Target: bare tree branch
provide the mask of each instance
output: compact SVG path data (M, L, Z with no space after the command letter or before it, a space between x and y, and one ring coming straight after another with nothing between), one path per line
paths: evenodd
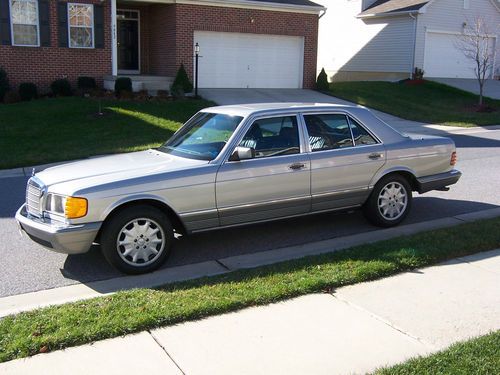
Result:
M464 30L462 34L458 35L455 43L455 47L462 52L465 57L474 63L474 72L479 85L480 92L479 99L479 105L483 105L483 91L485 82L493 70L494 66L494 52L491 35L491 31L485 18L481 16L476 16L472 22L467 21L464 25Z

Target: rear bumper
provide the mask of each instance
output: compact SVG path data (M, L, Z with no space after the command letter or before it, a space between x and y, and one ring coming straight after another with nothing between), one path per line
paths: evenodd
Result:
M62 253L69 254L77 254L87 252L90 248L97 235L102 223L91 223L75 225L71 225L32 217L28 216L24 204L17 212L15 217L20 227L21 231L25 233L35 242L51 250Z
M417 190L419 193L423 193L434 190L441 190L448 186L456 183L460 178L462 174L459 170L453 169L451 171L439 174L417 178Z

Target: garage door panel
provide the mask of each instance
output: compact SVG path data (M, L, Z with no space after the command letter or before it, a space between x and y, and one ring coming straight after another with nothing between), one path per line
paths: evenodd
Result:
M200 88L302 88L303 49L303 38L283 36L254 34L211 32L205 32L195 31L194 42L198 42L200 46L199 83Z
M457 35L437 32L428 32L426 35L425 45L424 68L425 76L429 77L450 78L475 78L474 62L464 56L464 55L457 46ZM492 38L489 44L491 49L493 47Z

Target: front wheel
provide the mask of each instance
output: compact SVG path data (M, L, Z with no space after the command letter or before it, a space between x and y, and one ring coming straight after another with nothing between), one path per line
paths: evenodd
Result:
M364 207L364 212L365 216L372 224L383 227L391 227L397 225L404 220L410 210L412 201L412 190L407 180L403 177L399 175L391 175L381 179L375 186Z
M130 274L138 274L150 272L161 266L169 255L173 240L173 230L169 219L163 212L154 207L141 205L123 209L116 214L105 224L101 237L101 247L103 254L109 263L122 272Z

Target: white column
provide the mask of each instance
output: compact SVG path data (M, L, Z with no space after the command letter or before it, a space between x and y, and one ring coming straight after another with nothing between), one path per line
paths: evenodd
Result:
M118 64L117 43L117 19L116 15L117 11L116 0L111 0L111 39L112 61L112 75L115 76L118 74Z

